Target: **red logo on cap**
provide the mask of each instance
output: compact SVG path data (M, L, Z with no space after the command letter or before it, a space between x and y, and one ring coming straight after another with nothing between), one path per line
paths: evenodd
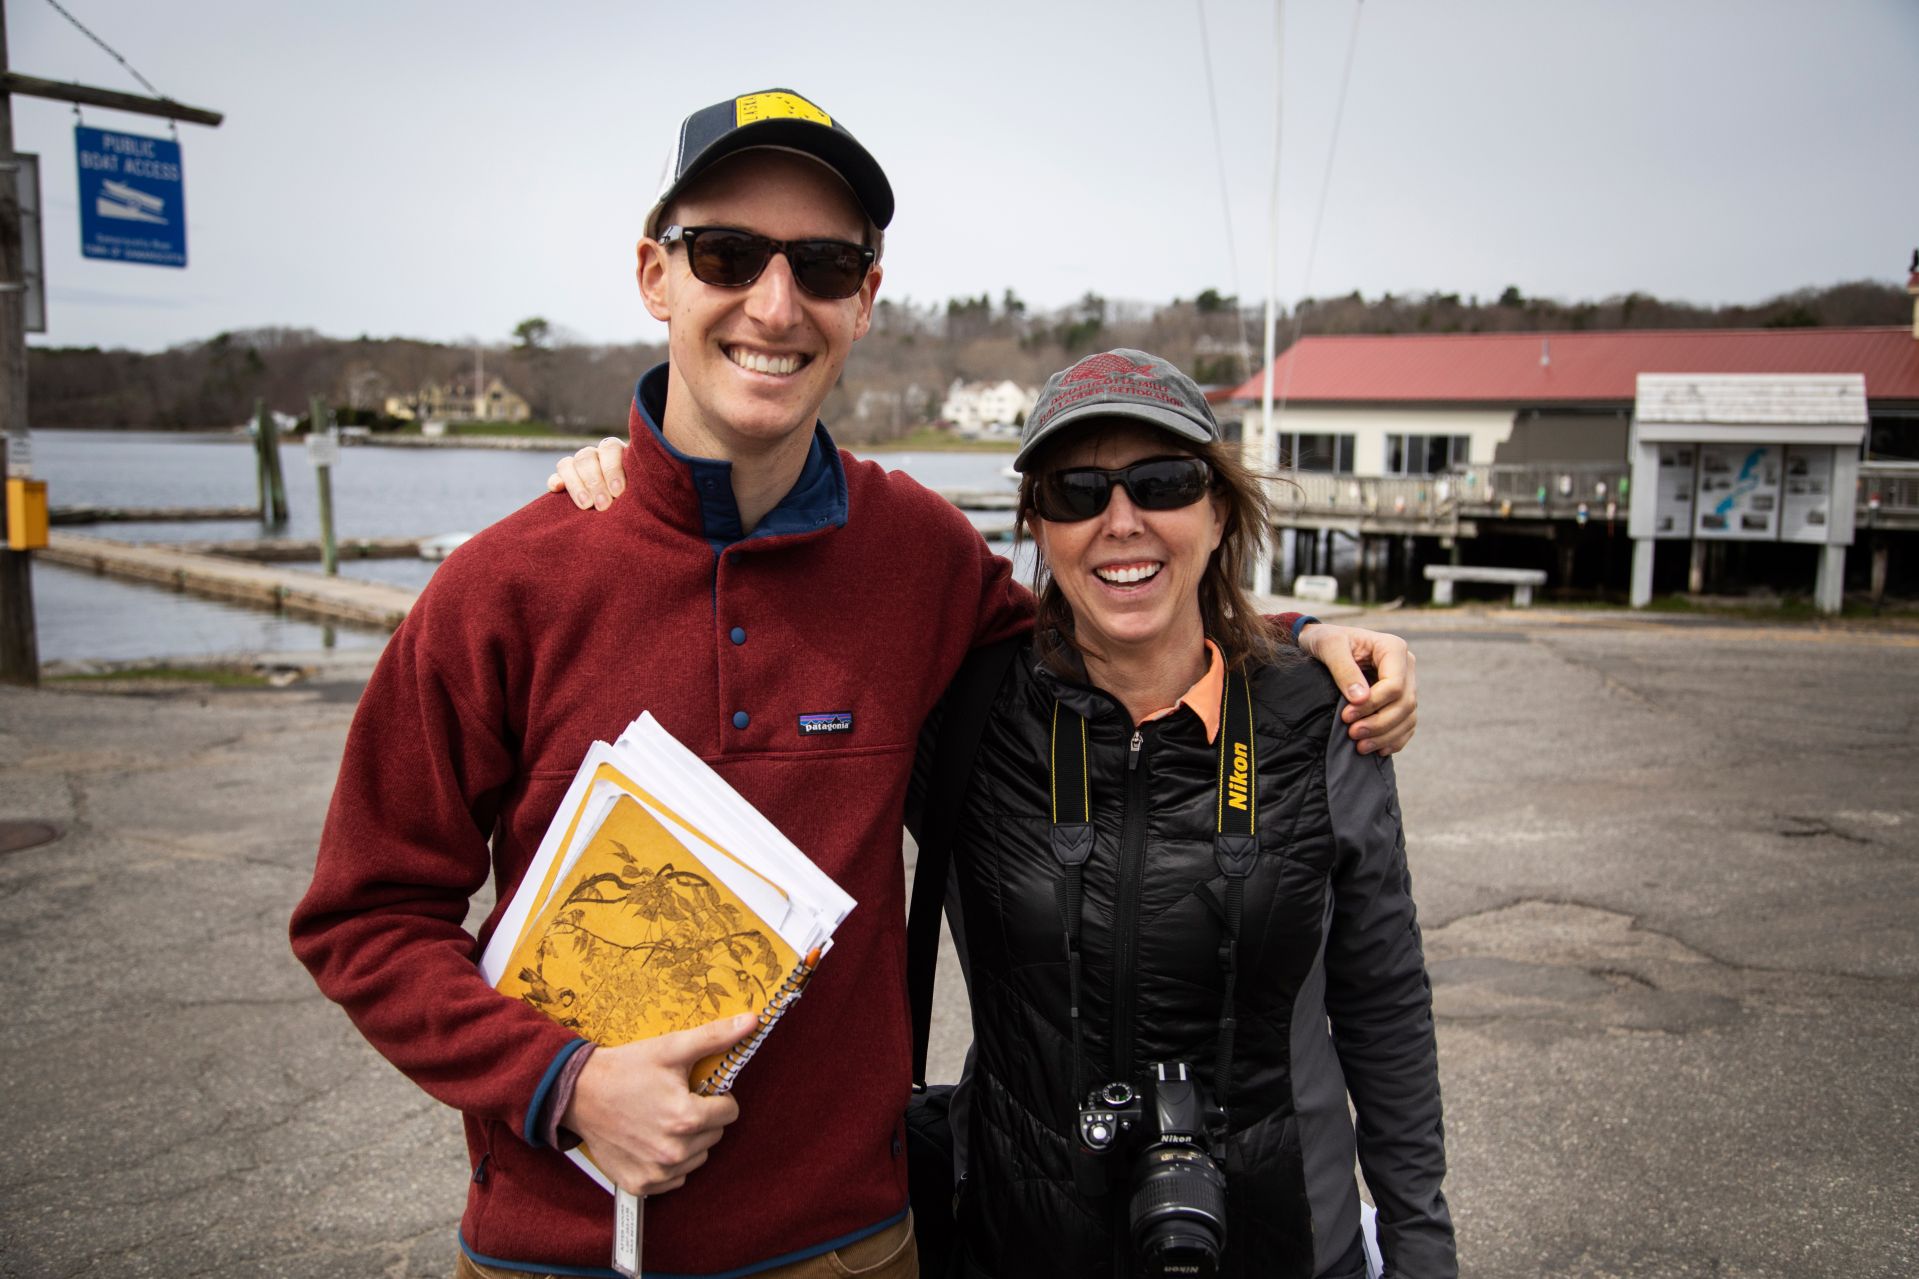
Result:
M1086 358L1071 369L1062 379L1063 386L1095 378L1114 378L1126 375L1151 376L1154 372L1152 364L1136 364L1122 357L1109 353Z

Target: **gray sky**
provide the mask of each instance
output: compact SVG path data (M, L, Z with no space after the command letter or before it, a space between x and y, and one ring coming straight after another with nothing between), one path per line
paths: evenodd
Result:
M350 335L500 340L532 313L596 342L657 338L632 286L632 243L678 120L694 107L773 84L798 88L850 127L886 166L899 198L882 295L923 301L1012 287L1036 307L1060 306L1087 291L1154 303L1212 286L1256 300L1266 292L1275 13L1271 0L1205 0L1238 273L1232 271L1196 0L984 0L959 6L816 1L810 5L242 0L62 0L167 95L227 113L220 129L182 125L191 266L181 271L80 258L70 107L15 97L15 146L42 154L52 343L160 348L234 328L279 324ZM1919 237L1919 3L1905 0L1363 0L1289 0L1286 29L1279 294L1442 290L1594 298L1635 289L1700 302L1751 301L1805 285L1901 277ZM10 65L25 73L141 92L121 68L41 0L6 0ZM1357 50L1316 255L1308 255L1355 11ZM164 136L165 122L87 108L86 125Z

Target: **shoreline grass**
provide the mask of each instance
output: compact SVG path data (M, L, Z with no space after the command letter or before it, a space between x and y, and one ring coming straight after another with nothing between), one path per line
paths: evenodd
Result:
M236 667L155 665L91 671L69 672L46 676L44 682L51 685L93 686L124 683L180 684L225 688L264 688L272 686L271 677L256 670Z
M951 432L924 426L896 439L841 445L853 454L911 452L992 453L1015 454L1018 449L1017 441L999 440L971 440L962 438Z

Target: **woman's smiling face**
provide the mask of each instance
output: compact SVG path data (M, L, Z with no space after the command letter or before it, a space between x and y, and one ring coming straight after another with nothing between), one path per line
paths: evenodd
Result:
M1084 521L1031 520L1035 543L1071 609L1080 646L1108 661L1147 657L1162 651L1197 650L1204 635L1198 590L1213 551L1220 545L1226 526L1226 502L1214 492L1184 508L1163 511L1141 510L1122 486L1115 484L1105 511ZM1128 419L1105 419L1088 424L1044 459L1043 472L1080 468L1118 469L1152 458L1190 456L1189 451L1170 434Z

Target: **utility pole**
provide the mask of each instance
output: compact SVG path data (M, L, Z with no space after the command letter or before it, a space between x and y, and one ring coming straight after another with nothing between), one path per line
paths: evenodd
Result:
M25 329L25 287L18 188L19 164L14 151L10 93L0 88L0 435L24 443L28 440ZM31 552L0 547L0 682L33 685L38 683L38 654L31 582ZM0 76L6 75L7 57L4 12L0 7ZM0 447L0 460L10 451Z
M221 124L222 114L161 98L152 98L21 75L10 70L6 41L4 0L0 0L0 437L13 441L23 454L29 437L21 217L18 190L19 162L15 154L11 110L13 93L213 126ZM39 672L29 553L0 546L0 683L37 685Z

